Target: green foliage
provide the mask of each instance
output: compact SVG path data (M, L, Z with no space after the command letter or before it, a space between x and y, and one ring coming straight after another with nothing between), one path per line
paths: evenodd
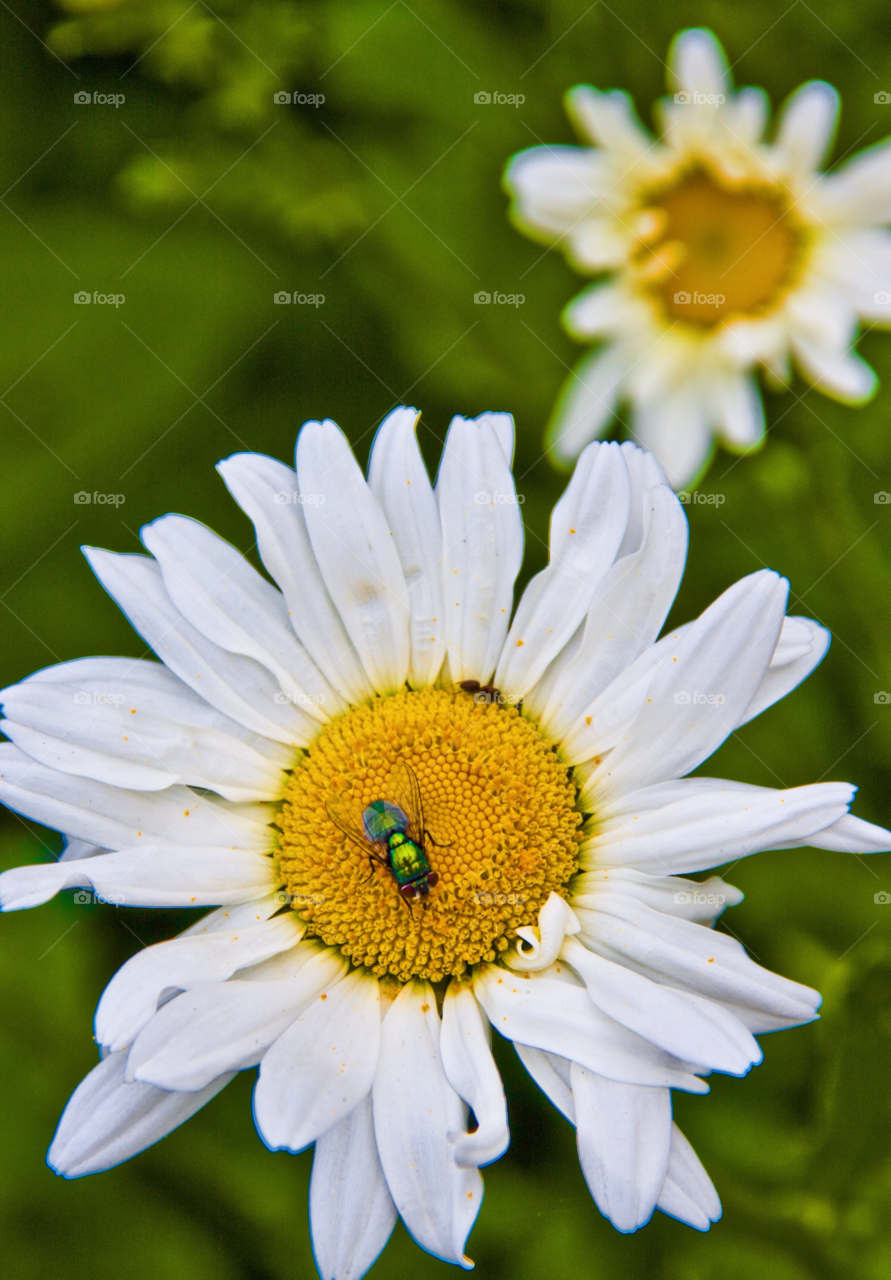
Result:
M507 157L529 144L572 141L560 98L577 81L631 89L644 116L664 88L662 59L676 28L708 23L726 43L738 83L764 84L776 105L803 80L823 76L840 88L845 108L836 156L884 137L891 115L873 96L891 85L891 42L879 0L776 8L764 2L607 6L557 0L354 2L79 0L24 15L51 52L8 15L0 56L7 183L0 261L5 288L0 542L3 684L51 662L92 653L142 654L143 647L93 580L77 549L82 542L136 551L139 525L170 509L200 517L252 555L252 534L211 468L223 455L253 448L287 459L304 418L334 416L364 457L379 419L403 397L424 407L424 443L432 464L452 412L514 411L530 574L545 563L548 512L563 483L542 457L541 428L578 349L559 329L559 311L581 284L562 261L511 230L498 182ZM891 907L874 904L874 892L891 887L891 861L804 850L756 856L726 874L748 897L725 921L760 961L826 993L823 1021L764 1041L765 1063L744 1082L715 1076L710 1099L678 1097L677 1116L713 1177L725 1205L724 1219L704 1237L661 1216L635 1237L621 1237L598 1216L583 1186L570 1129L526 1079L507 1046L498 1046L511 1104L513 1149L486 1173L486 1203L469 1247L482 1277L689 1280L880 1280L891 1273L891 1106L885 1068L891 1046ZM69 900L0 921L0 1057L6 1102L0 1200L6 1273L16 1276L275 1279L313 1274L305 1207L310 1158L268 1154L252 1130L249 1079L242 1077L171 1138L119 1170L71 1184L55 1179L42 1162L61 1105L92 1063L91 1012L113 969L141 946L183 928L184 914L76 906ZM888 389L862 411L842 408L803 386L767 400L771 434L761 454L740 460L719 453L703 485L726 501L691 506L691 565L673 619L688 619L732 581L766 563L791 577L792 611L820 618L836 635L829 657L805 687L730 740L707 772L777 786L842 776L862 784L857 813L887 824L891 707L873 700L891 685L889 507L873 497L891 487ZM374 1274L384 1280L446 1273L399 1229ZM59 841L9 818L3 830L2 866L49 856ZM878 332L861 340L863 353L891 386L891 342ZM525 94L522 107L474 104L478 89ZM475 292L523 293L522 307L475 306ZM73 304L76 291L124 294L122 306ZM275 305L277 290L325 295L324 305ZM126 95L122 106L74 103L77 91ZM73 504L76 491L124 496L121 504ZM274 103L278 91L326 97L323 105Z

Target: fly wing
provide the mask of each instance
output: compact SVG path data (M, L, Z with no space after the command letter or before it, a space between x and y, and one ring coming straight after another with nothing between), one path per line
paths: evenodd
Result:
M355 844L367 855L378 861L383 861L381 849L367 839L360 821L358 821L349 805L341 801L331 800L326 802L326 811L330 820L349 840Z
M420 789L417 777L410 765L405 760L399 760L393 768L388 779L388 790L394 800L409 818L410 825L407 835L423 848L425 837L425 830Z

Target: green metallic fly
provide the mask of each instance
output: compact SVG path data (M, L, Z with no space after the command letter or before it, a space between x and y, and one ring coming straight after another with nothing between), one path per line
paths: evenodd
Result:
M432 870L426 846L430 844L445 847L425 827L420 789L415 773L405 761L399 761L393 768L385 788L392 799L377 799L364 808L358 822L347 805L340 802L327 802L326 809L330 820L369 857L373 873L375 863L386 866L397 885L401 896L406 903L426 898L439 879L438 874Z

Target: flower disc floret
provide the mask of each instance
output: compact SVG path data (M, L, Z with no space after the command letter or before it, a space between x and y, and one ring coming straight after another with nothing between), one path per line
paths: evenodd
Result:
M339 949L355 963L405 981L415 976L432 981L461 974L479 961L492 961L507 948L518 926L532 924L552 891L560 892L576 870L582 820L571 775L553 748L516 708L476 701L464 692L429 688L376 699L339 717L327 726L296 767L287 788L282 814L281 869L291 900L314 934ZM407 908L391 872L335 826L325 808L333 799L354 813L359 826L363 809L374 800L387 799L389 777L398 759L407 761L418 777L427 827L439 846L428 842L427 853L439 880L426 899Z

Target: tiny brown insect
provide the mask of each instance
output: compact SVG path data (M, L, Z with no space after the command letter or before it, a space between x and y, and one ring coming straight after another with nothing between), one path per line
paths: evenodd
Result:
M460 688L474 697L474 701L479 702L500 704L506 701L503 694L492 685L482 685L476 680L466 680L459 683Z

